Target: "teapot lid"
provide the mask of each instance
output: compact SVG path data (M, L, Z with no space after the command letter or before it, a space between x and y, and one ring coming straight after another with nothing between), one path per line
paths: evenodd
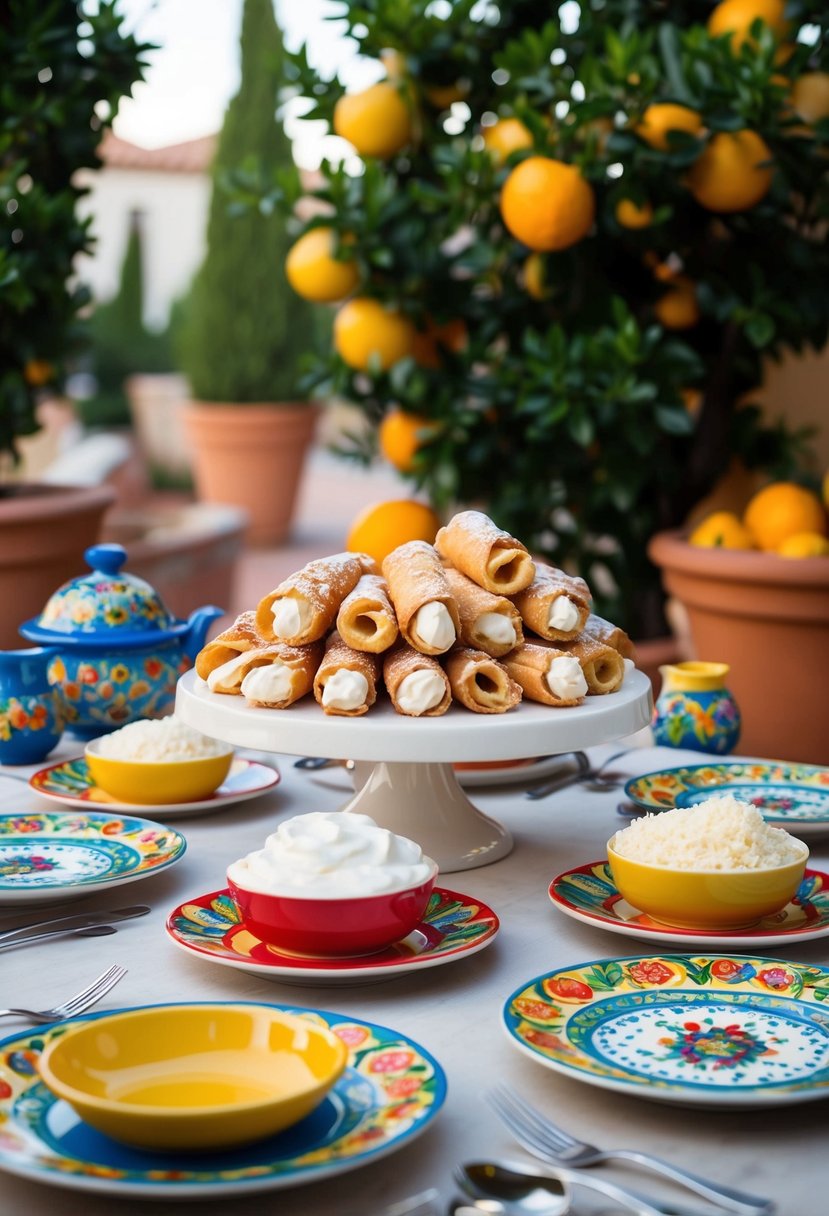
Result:
M92 571L63 584L50 598L43 612L35 623L40 636L54 635L56 640L73 634L89 640L134 643L141 638L151 641L160 634L167 633L177 622L151 585L139 577L121 571L128 556L123 546L111 543L93 545L85 551L84 557Z

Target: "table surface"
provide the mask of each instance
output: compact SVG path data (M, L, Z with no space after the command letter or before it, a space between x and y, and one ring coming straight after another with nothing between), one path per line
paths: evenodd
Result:
M223 887L226 864L261 845L280 820L306 811L335 809L346 800L343 771L299 772L289 756L274 756L283 781L271 792L213 815L171 821L189 842L185 858L170 870L76 903L77 910L118 906L126 901L151 904L151 915L122 925L114 937L47 942L4 954L0 963L0 1003L41 1007L78 989L114 961L129 968L127 976L97 1009L187 1000L253 1000L321 1008L367 1019L407 1033L436 1056L448 1075L448 1097L444 1109L417 1140L387 1158L327 1181L230 1200L249 1216L277 1212L284 1216L342 1216L345 1209L371 1216L400 1198L435 1186L446 1203L456 1193L451 1170L459 1160L524 1157L481 1097L495 1080L506 1079L573 1133L606 1147L643 1147L692 1170L774 1199L782 1216L816 1210L815 1196L826 1182L825 1139L827 1102L735 1113L686 1109L601 1090L565 1077L522 1055L508 1039L500 1019L504 1000L519 984L549 969L593 959L649 953L649 944L578 923L560 914L547 899L548 882L558 871L604 857L606 841L625 821L615 811L622 791L594 793L578 785L535 802L515 786L472 791L476 805L508 825L515 837L515 850L502 861L438 881L491 905L501 918L501 932L490 946L474 956L370 986L322 988L280 985L182 953L168 938L163 927L169 910L187 899ZM0 1186L0 1214L103 1216L167 1210L176 1205L73 1192L5 1175ZM609 767L628 776L703 760L699 753L651 748L643 731L629 753ZM21 782L33 769L0 769L4 812L48 806ZM773 951L789 961L829 964L829 938ZM659 1187L634 1172L602 1168L602 1175L657 1194ZM0 909L0 930L35 918L28 909ZM811 840L813 867L829 868L829 840ZM198 1202L203 1216L227 1216L227 1201ZM79 754L79 746L65 742L48 762ZM618 743L590 749L595 763L620 748ZM2 1029L7 1035L25 1027L8 1019ZM572 1210L597 1211L587 1199ZM684 1194L687 1207L706 1207Z

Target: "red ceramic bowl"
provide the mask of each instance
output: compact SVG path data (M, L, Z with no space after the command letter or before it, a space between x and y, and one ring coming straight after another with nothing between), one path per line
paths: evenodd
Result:
M327 899L267 894L244 889L228 878L228 887L242 914L246 928L262 940L289 952L303 955L351 957L380 951L406 936L419 924L426 910L439 868L434 863L432 875L417 886L394 892L371 896Z

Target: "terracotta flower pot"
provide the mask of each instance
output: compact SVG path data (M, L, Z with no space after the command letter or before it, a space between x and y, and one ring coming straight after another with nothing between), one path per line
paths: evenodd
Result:
M250 517L246 540L255 546L275 545L284 540L289 532L306 451L312 441L319 409L309 404L234 404L191 402L185 410L184 421L193 448L193 470L198 496L205 502L228 503L244 508Z
M21 644L18 626L26 620L40 614L49 598L63 583L84 571L83 551L98 540L104 513L115 499L115 492L110 486L78 487L23 482L0 487L0 649L18 649Z
M829 558L793 560L762 552L699 548L689 545L681 532L668 532L655 535L649 546L649 556L662 570L665 589L686 607L696 658L724 662L730 666L729 684L744 718L739 752L766 758L829 764L829 735L826 730L826 709L829 697Z

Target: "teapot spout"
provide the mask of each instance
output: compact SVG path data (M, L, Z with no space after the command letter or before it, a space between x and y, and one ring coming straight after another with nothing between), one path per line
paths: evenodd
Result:
M194 611L188 619L188 627L182 639L184 651L189 658L194 661L199 651L203 648L209 626L215 620L224 615L224 610L213 605L202 607Z

